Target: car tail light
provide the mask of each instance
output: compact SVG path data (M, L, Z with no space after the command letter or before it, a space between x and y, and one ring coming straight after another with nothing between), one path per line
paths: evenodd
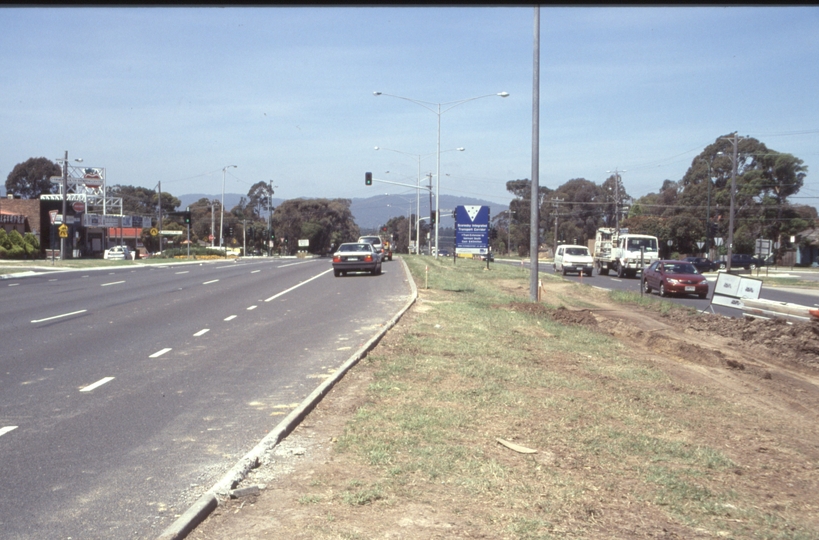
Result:
M372 262L373 258L372 259L372 255L366 255L364 259L365 262Z
M341 261L341 256L335 255L332 262L336 263L340 263Z

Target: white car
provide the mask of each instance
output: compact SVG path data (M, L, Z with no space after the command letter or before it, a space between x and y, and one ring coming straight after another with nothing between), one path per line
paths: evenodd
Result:
M374 236L362 236L358 238L358 243L367 243L372 244L376 251L383 257L384 253L384 248L382 240L379 236L372 235Z
M131 260L132 258L130 250L127 246L114 246L104 252L104 259L109 260Z
M579 275L584 273L588 276L592 276L594 260L586 246L576 245L559 245L555 253L554 262L554 272L560 272L564 275L570 272L575 272Z

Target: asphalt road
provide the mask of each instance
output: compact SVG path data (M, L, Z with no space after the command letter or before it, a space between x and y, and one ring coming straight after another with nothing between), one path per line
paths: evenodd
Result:
M760 293L760 298L781 302L785 302L813 307L819 305L819 289L791 289L779 287L767 287L763 286ZM592 277L570 274L564 277L569 280L609 290L631 291L636 293L640 293L641 281L639 274L636 278L619 278L615 275L601 276L595 271ZM707 299L699 299L694 296L678 296L666 297L667 300L688 306L702 311L710 308L712 294L717 277L717 272L704 274L709 282L709 294ZM769 275L785 277L789 275L797 276L801 279L809 280L819 276L816 272L794 273L784 270L768 270ZM715 305L713 311L719 314L732 317L743 317L743 311ZM554 273L553 264L541 262L539 266L539 272L548 273ZM515 264L520 265L520 261L504 260L498 259L497 263ZM741 273L747 277L754 277L758 274L754 271ZM652 295L657 296L657 292L653 291ZM759 271L764 275L765 269ZM528 261L524 264L529 267Z
M7 539L87 539L154 538L215 482L385 322L404 306L410 292L400 261L385 262L382 276L354 275L334 279L329 260L264 259L51 273L0 282L0 337L0 479L0 537Z

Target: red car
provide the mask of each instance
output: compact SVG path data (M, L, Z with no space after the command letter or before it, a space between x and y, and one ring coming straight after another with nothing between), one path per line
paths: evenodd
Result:
M661 297L673 294L694 294L703 299L707 297L708 291L708 283L705 277L700 274L692 263L686 261L670 260L656 260L644 271L644 289L647 294L657 289Z

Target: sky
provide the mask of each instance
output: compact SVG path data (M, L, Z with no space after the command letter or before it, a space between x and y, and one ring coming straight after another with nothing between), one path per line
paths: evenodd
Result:
M506 189L506 181L533 177L534 7L255 7L0 7L0 174L4 181L15 165L33 157L83 159L84 166L105 168L108 183L161 189L174 195L245 193L257 182L273 182L276 198L360 198L389 193L410 204L420 175L436 174L436 151L440 132L441 168L440 193L507 204L514 197ZM735 131L802 159L809 168L805 186L792 202L819 206L819 7L544 7L540 9L539 184L554 189L571 179L583 178L599 184L618 169L627 193L635 198L659 190L664 180L679 180L704 147ZM365 187L364 172L373 172L374 185Z

